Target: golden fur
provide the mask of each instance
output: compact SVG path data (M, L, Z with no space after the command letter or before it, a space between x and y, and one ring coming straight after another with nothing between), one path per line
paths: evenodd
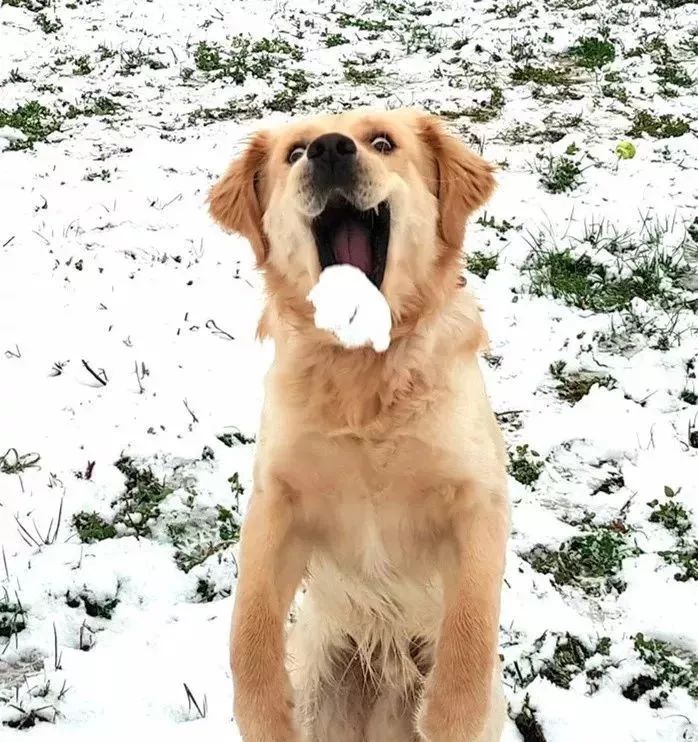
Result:
M250 239L269 296L259 332L275 339L276 357L268 374L254 476L255 485L241 540L240 569L231 634L231 660L235 689L235 716L245 742L498 742L504 716L497 653L499 601L509 523L504 447L484 390L476 356L486 339L475 302L459 281L466 218L489 197L494 185L491 167L446 132L439 120L415 110L388 112L357 111L305 120L255 136L210 193L210 211L219 224ZM307 294L319 277L320 265L309 222L322 208L309 185L305 163L287 164L288 148L327 132L341 132L357 142L360 175L356 206L366 210L387 199L390 205L391 229L386 272L381 288L393 313L392 343L384 355L369 349L347 350L331 335L315 328ZM370 148L371 137L388 133L397 146L388 156ZM288 636L285 629L289 609L300 585L300 605Z

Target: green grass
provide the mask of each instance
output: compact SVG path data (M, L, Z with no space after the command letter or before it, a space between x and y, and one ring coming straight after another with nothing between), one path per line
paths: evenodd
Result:
M121 65L117 74L124 76L131 76L137 73L141 68L146 67L152 70L161 70L167 68L163 62L139 49L133 50L122 50L120 53Z
M647 504L653 509L649 519L650 522L659 523L679 538L685 535L691 528L691 521L688 513L684 507L679 503L675 501L671 501L659 503L656 499Z
M124 456L115 463L115 467L125 476L125 490L112 505L117 507L116 522L120 522L139 536L150 536L152 523L160 516L160 504L172 492L174 488L157 478L149 467L138 467L130 457Z
M282 70L288 61L299 61L304 57L300 48L280 38L268 38L254 39L247 35L240 34L231 38L229 46L225 48L219 45L201 41L197 44L193 56L195 67L215 79L230 79L237 84L243 84L248 77L271 81L273 72Z
M658 0L659 4L665 8L670 9L676 9L684 6L690 4L694 4L696 0Z
M628 103L629 95L627 91L623 86L619 85L606 84L601 86L601 92L604 97L615 99L624 104Z
M22 83L29 82L28 78L24 77L24 76L17 68L13 68L10 72L8 76L7 81L11 83Z
M236 430L237 431L223 433L215 437L229 449L238 444L243 445L251 444L255 442L255 437L246 435L241 432Z
M681 582L692 580L698 580L698 541L686 539L686 535L692 530L692 521L689 511L682 505L674 499L679 492L665 485L664 492L667 499L660 503L658 499L647 502L652 511L649 517L650 522L659 523L676 537L677 543L676 548L658 552L660 557L668 564L679 567L679 571L674 574L674 579Z
M385 19L375 20L344 13L340 13L337 18L337 24L342 28L355 28L362 31L377 33L389 30L391 26Z
M302 51L299 47L280 38L272 38L264 37L251 43L249 49L249 53L254 54L263 54L285 56L296 61L300 61L303 57Z
M485 280L490 271L497 269L498 261L498 253L486 254L480 251L475 251L468 255L466 266L467 270Z
M265 101L265 107L272 111L287 113L294 113L298 107L298 96L291 91L283 90L278 92L273 96Z
M51 134L60 128L60 121L57 115L37 101L30 101L24 104L19 105L12 111L0 108L0 127L7 126L18 129L24 133L27 138L26 141L14 142L10 149L21 149L32 148L36 142L43 141Z
M505 104L505 98L502 89L497 86L492 86L489 100L467 109L464 114L477 123L485 123L499 116Z
M648 667L650 674L666 691L676 688L684 688L693 699L698 699L698 657L692 653L661 640L648 638L639 632L634 638L634 647L639 656Z
M538 157L534 165L534 169L539 175L539 181L546 191L553 194L559 194L573 190L583 182L583 173L578 162L566 155L557 156L547 155Z
M616 52L614 44L606 39L602 39L597 37L582 37L569 49L569 53L579 66L590 69L599 69L615 60Z
M568 690L572 680L583 671L587 659L592 655L583 642L576 637L568 633L563 637L559 637L552 658L545 661L539 675L555 685Z
M587 235L583 240L570 240L568 248L551 243L543 235L532 239L532 252L523 268L529 275L531 292L538 296L547 295L583 309L598 311L611 311L630 308L631 302L636 297L665 308L681 305L683 301L681 283L691 271L683 258L683 245L676 248L664 248L663 243L664 235L661 227L643 227L639 234L627 233L620 235L605 225L601 225L602 236ZM616 257L616 266L597 262L594 253L602 248Z
M83 115L109 116L114 115L123 109L123 105L122 104L107 96L100 96L88 102L88 106L83 111Z
M81 542L91 543L127 535L153 538L170 544L173 549L173 557L177 566L186 572L233 546L239 540L241 521L239 504L244 491L236 472L228 480L230 491L226 504L208 505L199 504L193 480L183 469L173 471L169 478L157 478L150 467L136 464L131 457L121 457L114 466L125 476L124 489L112 503L113 514L111 518L84 511L73 515L73 525ZM176 489L183 493L175 508L168 508L167 512L162 512L162 503ZM83 601L88 614L92 610L82 595L71 596L76 608ZM213 452L206 446L202 453L201 461L211 460ZM251 442L242 435L234 439L231 434L230 442Z
M698 541L689 543L682 540L678 548L659 552L659 556L668 564L678 567L679 571L674 574L674 580L681 582L685 582L691 580L698 580Z
M508 2L500 7L495 8L494 11L498 18L517 18L523 10L533 4L528 0L517 0L514 2Z
M556 646L552 658L544 660L538 676L544 678L555 685L564 689L569 689L574 678L584 672L587 660L597 654L608 655L610 647L610 640L606 637L601 638L594 647L590 647L576 636L567 633L557 638Z
M585 672L588 686L591 692L598 690L598 681L610 664L609 658L611 643L610 637L602 637L594 644L590 645L585 641L569 633L554 635L555 645L552 655L549 655L549 643L547 630L534 641L531 649L524 652L514 661L504 667L504 675L513 685L513 691L525 688L538 678L542 678L563 689L569 689L574 679ZM597 660L591 668L586 669L587 661L595 656Z
M262 115L262 110L257 103L257 96L252 94L247 95L230 101L224 106L212 108L199 108L189 113L188 118L188 123L193 125L202 122L206 125L207 124L228 120L239 121L258 118Z
M687 233L692 242L698 245L698 216L695 216L692 221L687 227ZM692 377L695 378L695 373Z
M551 114L545 118L541 127L526 123L516 123L505 131L502 137L505 142L517 145L521 144L556 143L562 139L574 128L578 127L582 120L581 116L558 116Z
M84 76L90 74L92 70L90 59L89 55L83 55L74 59L73 74L79 76Z
M614 378L608 375L602 375L586 372L565 372L566 362L560 361L550 365L550 373L556 381L556 391L561 399L571 404L575 404L588 394L592 387L596 385L611 389L615 388L616 382Z
M515 68L511 74L511 80L516 85L522 85L531 82L539 85L568 86L572 81L568 70L560 67L540 67L529 65L523 65Z
M660 59L666 59L671 57L671 52L670 48L666 42L662 37L657 36L644 41L636 47L628 50L625 56L629 58L639 57L648 54Z
M633 678L630 683L625 686L622 690L622 696L632 701L637 701L645 694L659 686L660 682L654 677L643 673ZM652 708L660 708L663 702L654 697L649 703Z
M26 614L18 598L14 600L10 599L6 589L3 588L3 593L0 597L0 637L9 639L22 631L26 628Z
M113 58L117 54L116 50L112 49L108 47L101 43L96 50L100 61L104 61Z
M597 495L601 493L608 494L615 492L625 486L625 481L623 475L619 472L614 472L604 479L594 490L591 494L593 496Z
M401 20L411 22L418 21L418 19L432 15L435 4L432 0L373 0L364 7L373 10L389 20Z
M34 21L45 34L50 34L55 33L64 27L61 20L54 16L53 18L49 17L46 13L41 12L37 12L34 17Z
M537 452L529 448L528 444L517 445L517 446L509 452L509 463L508 470L512 477L522 484L532 486L538 479L544 467L544 463Z
M282 73L283 85L281 89L273 96L265 101L265 107L273 111L277 111L287 113L292 113L302 108L300 97L310 88L310 82L303 70L297 70L295 71L285 71Z
M437 54L444 48L444 40L429 26L418 24L408 25L401 34L401 40L407 54L413 54L419 51L423 51L429 54Z
M535 709L530 706L530 697L526 695L521 709L514 718L514 723L524 742L547 742L545 735L541 726L536 717Z
M239 481L239 476L236 472L229 479L232 498L230 507L218 505L203 512L196 512L192 509L190 516L174 515L166 527L168 536L175 549L175 562L180 569L187 573L213 556L217 555L233 546L239 540L241 523L239 511L239 502L244 490Z
M379 81L383 76L384 72L382 68L372 67L349 60L345 60L342 62L344 70L344 77L346 81L353 85L372 85Z
M334 33L330 34L323 34L323 41L326 47L331 48L342 45L348 44L349 40L343 35L339 33Z
M695 58L698 54L698 26L694 26L693 28L689 29L685 37L677 45L677 49L681 52L687 54L689 58Z
M693 422L689 421L688 428L688 444L690 448L698 449L698 427L696 424L696 418Z
M673 61L668 61L658 65L654 69L654 73L659 77L661 85L671 85L678 87L689 88L693 86L694 82L691 76L677 63Z
M273 111L292 113L302 109L300 98L312 85L307 73L302 69L290 70L285 68L284 63L289 60L299 61L302 57L302 50L281 39L264 39L253 40L249 37L241 35L233 38L230 49L225 50L202 41L197 45L194 56L196 68L215 79L229 79L238 84L242 84L250 77L263 80L270 84L277 82L279 89L269 98L264 101L264 106ZM239 99L231 101L226 107L202 109L189 115L191 124L203 119L213 121L239 118L252 118L262 115L255 96L246 95L242 106Z
M477 219L476 223L483 227L492 229L502 235L512 229L521 230L520 226L516 226L511 222L506 219L502 219L501 221L497 221L493 215L488 216L486 210L484 214Z
M5 5L13 7L23 8L31 12L37 12L50 7L52 0L2 0L0 6Z
M116 529L113 524L109 523L96 513L92 512L80 511L73 516L72 522L80 540L83 543L91 543L116 537L117 533Z
M204 72L212 72L223 68L223 62L219 47L209 45L207 42L199 42L194 53L194 62L197 69Z
M675 117L668 114L657 116L648 111L637 111L634 117L632 127L625 133L629 136L638 137L645 133L654 138L669 138L678 137L683 135L690 131L689 123L685 120L679 117Z
M36 453L32 453L20 454L16 448L9 448L0 458L0 472L4 474L20 474L26 470L32 468L38 468L40 459L40 455Z
M197 602L206 603L225 597L229 597L231 591L229 588L222 590L218 589L211 579L203 578L199 578L197 582L196 592Z
M88 172L82 179L88 182L93 182L98 180L105 181L109 181L111 178L111 171L105 168L101 169L102 170Z
M562 251L536 254L527 269L532 279L532 290L534 294L542 295L548 292L555 298L563 298L566 302L584 309L612 309L622 304L627 304L627 297L621 302L617 296L601 293L598 288L606 278L607 272L604 266L594 263L589 255L574 256L568 249Z
M167 525L167 533L170 540L175 549L175 562L180 569L187 573L210 557L231 546L239 540L241 521L237 511L217 505L215 517L198 523L196 531L187 523L182 521L172 522Z
M71 608L77 608L84 607L86 613L89 617L109 619L113 618L113 612L120 602L116 594L114 597L99 599L90 591L86 589L79 593L67 592L65 597L66 605Z
M512 39L509 50L512 61L519 63L529 62L535 58L535 50L528 40L524 40L520 41Z
M589 533L573 537L556 549L540 546L536 547L529 553L522 555L536 571L552 575L556 585L568 585L576 587L591 595L597 596L613 591L620 592L626 588L619 576L623 561L627 557L636 556L640 553L638 549L629 543L626 535L606 527L599 527Z
M65 113L66 119L74 119L83 116L112 116L123 110L122 104L115 100L107 96L103 95L95 98L86 97L83 101L82 106L77 106L73 104L69 105Z

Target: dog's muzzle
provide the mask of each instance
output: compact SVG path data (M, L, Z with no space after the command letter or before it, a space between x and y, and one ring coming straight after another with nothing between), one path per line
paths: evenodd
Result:
M328 133L316 138L308 146L306 154L310 165L312 183L316 192L324 195L332 191L338 191L346 193L352 188L356 173L357 149L355 142L347 136L337 133Z

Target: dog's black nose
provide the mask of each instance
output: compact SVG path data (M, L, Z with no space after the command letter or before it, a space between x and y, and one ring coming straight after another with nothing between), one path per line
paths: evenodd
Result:
M357 150L355 142L350 138L339 133L330 133L322 135L311 142L306 153L312 167L316 185L321 188L341 187L347 185L352 179Z

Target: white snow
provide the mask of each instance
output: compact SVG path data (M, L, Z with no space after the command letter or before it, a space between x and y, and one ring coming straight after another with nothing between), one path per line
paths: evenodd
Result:
M0 150L8 148L13 143L26 141L27 137L21 130L8 126L0 126Z
M675 559L688 557L698 538L698 317L698 269L697 4L671 0L617 3L613 0L483 0L479 3L348 0L344 3L256 0L211 4L201 0L15 1L0 4L0 720L26 729L0 725L0 740L123 740L128 734L180 740L235 740L226 642L236 574L236 530L247 503L264 376L274 349L253 340L263 297L249 246L210 223L205 204L207 192L252 131L307 113L364 105L416 105L444 115L464 141L499 166L497 193L467 226L468 282L478 299L492 344L482 369L511 454L542 465L537 480L525 466L511 482L513 525L503 597L500 642L509 712L522 729L529 708L547 742L697 742L698 684L663 685L632 700L623 695L638 677L657 674L639 652L638 635L665 642L678 662L698 653L698 586ZM663 298L637 288L627 307L600 310L532 289L531 256L555 251L592 258L608 280L632 278L639 244L655 258L680 260L682 275L658 281ZM342 267L325 272L315 291L319 322L346 343L387 347L391 319L372 284ZM615 584L599 579L586 590L550 573L576 538L612 533L623 549L607 568ZM552 194L540 181L546 156L578 161L582 179L573 189ZM568 50L583 37L609 40L616 55L598 68L579 66ZM687 121L690 129L676 137L630 133L639 111ZM591 654L566 669L570 682L548 670L568 633ZM80 540L75 518L85 514L112 528L103 540ZM597 378L578 400L562 398L559 386L575 372ZM564 84L518 83L511 76L533 74L563 70ZM146 506L133 500L133 471L159 495ZM636 145L635 158L618 161L614 148L626 140ZM544 547L553 555L547 572L531 555ZM488 274L478 269L477 254L497 257ZM505 740L522 740L512 721ZM602 637L609 638L608 652L596 651Z
M308 294L308 298L315 307L315 324L318 329L326 330L334 334L345 348L356 348L369 345L377 352L384 352L389 348L392 323L390 308L384 296L360 269L346 264L340 264L327 267L321 273L317 283Z

